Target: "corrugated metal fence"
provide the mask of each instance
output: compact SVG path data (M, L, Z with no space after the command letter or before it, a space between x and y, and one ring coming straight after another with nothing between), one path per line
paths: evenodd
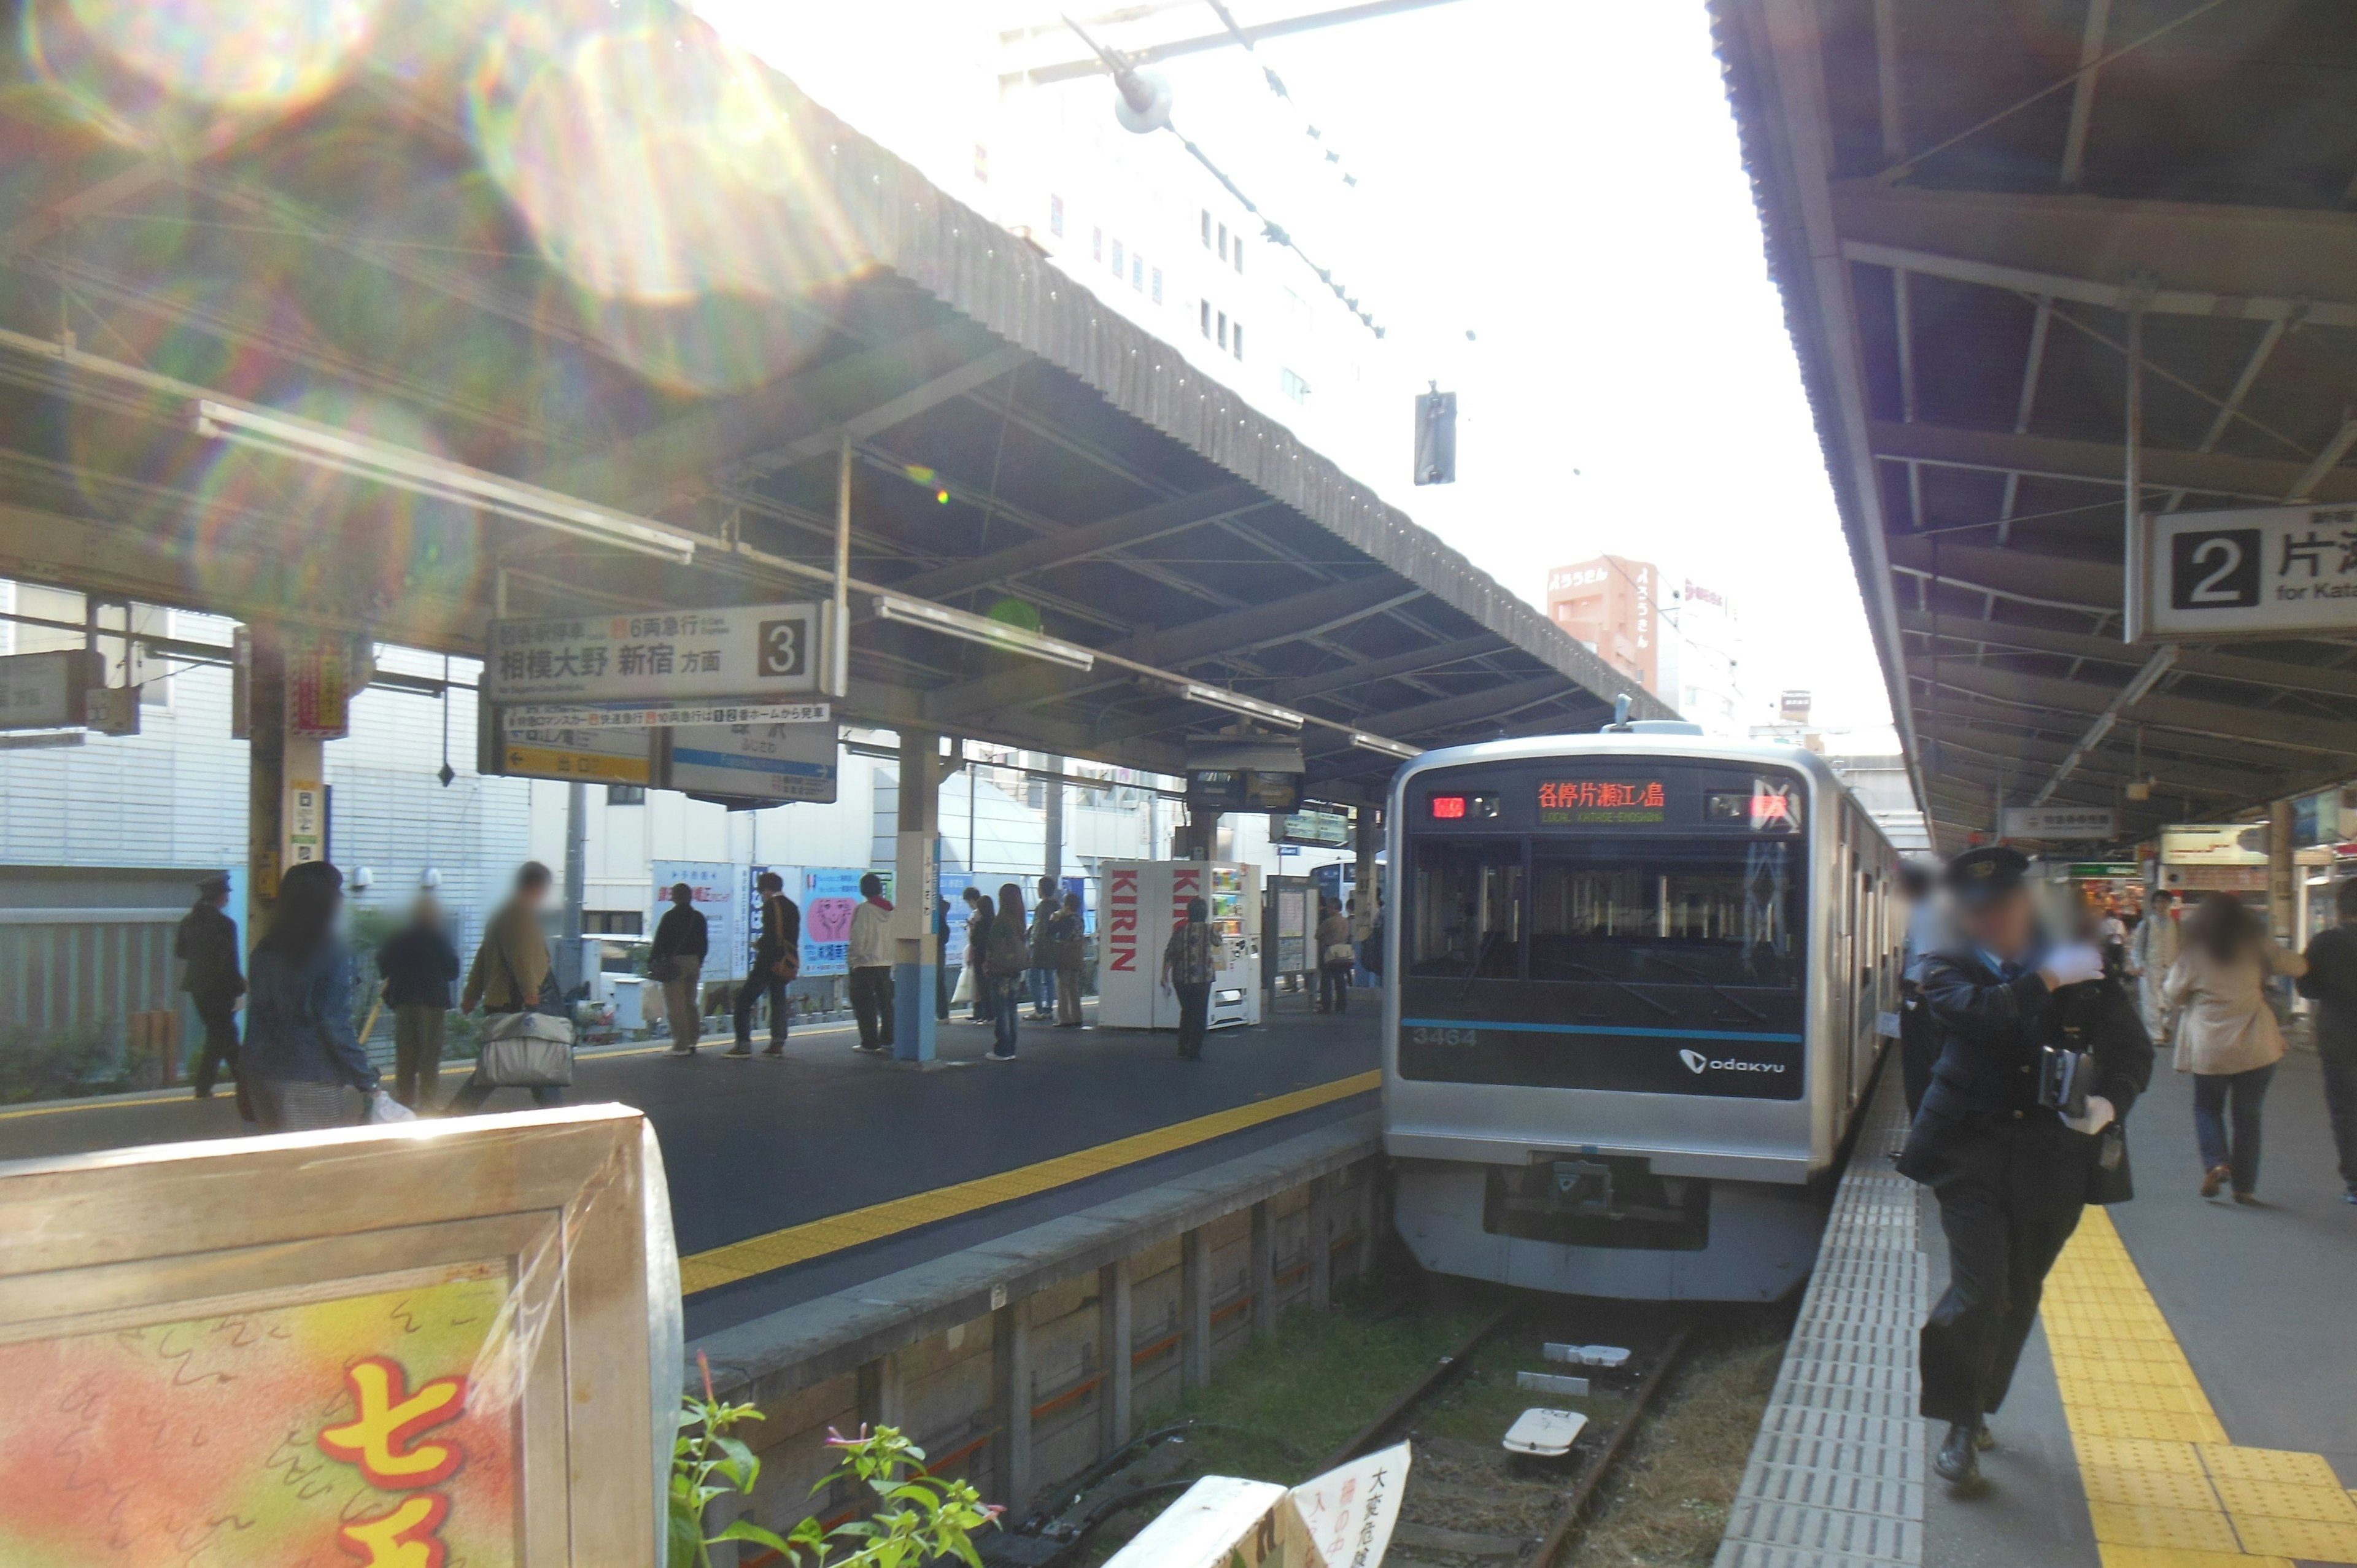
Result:
M178 1010L173 954L176 928L186 908L0 908L0 1024L52 1032L119 1020L135 1012Z

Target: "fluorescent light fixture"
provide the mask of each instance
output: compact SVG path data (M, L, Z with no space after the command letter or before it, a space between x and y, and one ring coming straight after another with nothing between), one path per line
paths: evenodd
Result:
M195 434L420 494L682 564L694 558L696 537L674 528L436 456L288 414L259 412L200 398L192 410Z
M1350 743L1353 747L1402 759L1413 759L1423 755L1422 750L1384 737L1366 733L1354 731L1350 734Z
M1181 688L1180 694L1187 700L1292 729L1300 729L1306 723L1305 716L1297 712L1227 690L1189 682Z
M1087 648L984 617L926 601L877 594L875 603L877 618L922 627L941 633L1081 671L1092 670L1096 654Z

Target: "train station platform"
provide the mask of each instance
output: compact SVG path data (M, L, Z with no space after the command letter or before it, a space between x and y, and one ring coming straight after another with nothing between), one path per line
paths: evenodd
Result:
M2042 1313L2005 1407L1990 1423L1999 1446L1983 1456L1984 1491L1959 1497L1930 1475L1939 1428L1915 1417L1914 1330L1945 1285L1946 1258L1935 1205L1889 1166L1905 1127L1895 1082L1886 1081L1847 1175L1718 1560L1721 1568L2226 1568L2357 1563L2357 1209L2342 1201L2314 1056L2296 1051L2280 1068L2269 1101L2259 1206L2201 1198L2188 1078L2161 1069L2130 1124L2137 1198L2109 1209L2092 1208L2050 1278Z
M646 1112L662 1140L682 1259L690 1336L708 1334L1228 1160L1372 1108L1377 1086L1376 1008L1330 1017L1294 1011L1289 1002L1264 1026L1213 1032L1200 1063L1177 1060L1171 1034L1025 1025L1016 1062L985 1063L990 1031L954 1020L942 1026L942 1068L919 1073L855 1053L848 1025L796 1029L782 1060L726 1060L710 1036L694 1060L671 1059L657 1044L580 1057L572 1101L619 1101ZM199 1102L180 1092L0 1110L0 1159L38 1157L130 1145L238 1135L243 1129L227 1092ZM496 1095L490 1109L524 1109L523 1095ZM446 1095L468 1074L463 1063L443 1076Z

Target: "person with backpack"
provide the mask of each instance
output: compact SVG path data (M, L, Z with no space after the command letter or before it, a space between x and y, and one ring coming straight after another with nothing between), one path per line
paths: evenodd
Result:
M789 1030L788 988L800 973L801 910L785 894L783 878L775 872L763 872L756 883L761 900L760 928L748 974L737 993L734 1013L735 1043L726 1054L729 1058L747 1059L752 1056L753 1011L764 995L770 1002L770 1043L762 1054L767 1058L781 1059Z

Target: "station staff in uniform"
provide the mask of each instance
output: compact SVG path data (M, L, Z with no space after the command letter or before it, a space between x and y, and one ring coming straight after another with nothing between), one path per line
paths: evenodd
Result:
M1949 1424L1933 1463L1939 1476L1960 1487L1978 1484L1978 1450L1990 1445L1985 1417L1998 1409L2039 1307L2044 1278L2090 1202L2115 1202L2129 1196L2124 1134L2116 1125L2148 1081L2154 1051L2126 985L2104 976L2102 953L2091 946L2053 947L2041 929L2021 853L1993 845L1958 854L1944 871L1958 931L1920 963L1918 983L1941 1043L1932 1079L1899 1162L1900 1172L1934 1190L1950 1251L1950 1283L1920 1333L1921 1413ZM2072 1119L2040 1103L2041 1063L2046 1047L2093 1053L2095 1071L2083 1114Z

